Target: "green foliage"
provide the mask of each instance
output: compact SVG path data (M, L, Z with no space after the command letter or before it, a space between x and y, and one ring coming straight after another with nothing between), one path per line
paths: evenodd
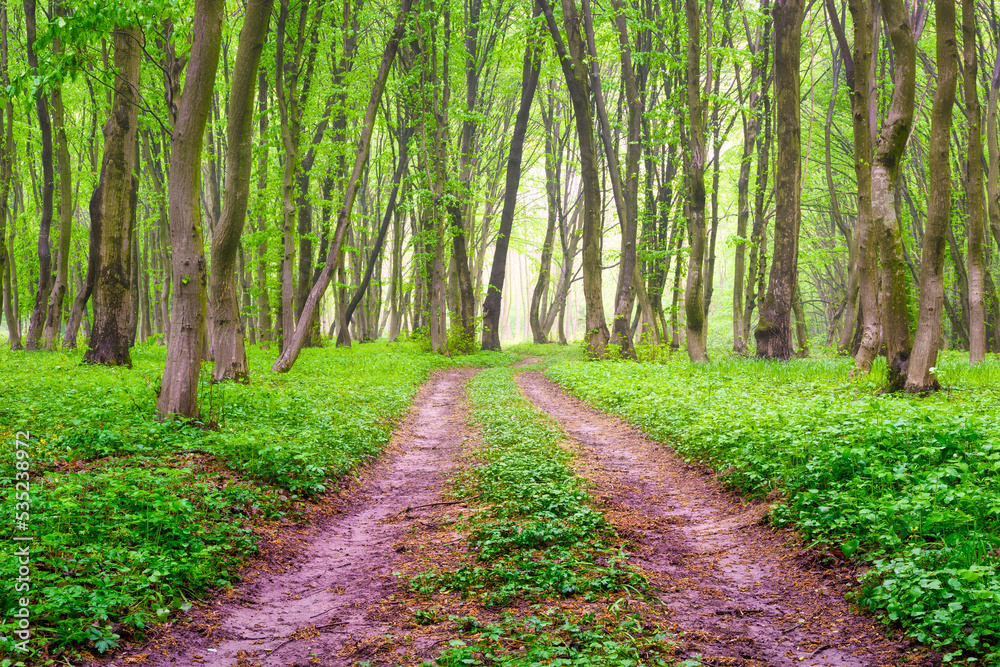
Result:
M715 467L729 484L755 496L781 497L770 515L776 526L794 525L809 544L874 566L865 580L858 600L930 644L952 652L951 658L976 654L999 658L1000 626L996 619L1000 579L996 566L1000 532L1000 428L995 419L1000 397L993 381L1000 367L995 360L967 372L964 356L943 354L938 373L953 390L926 398L878 394L879 367L869 376L849 380L849 359L804 360L786 364L730 360L694 366L681 359L654 364L564 362L551 368L548 375L581 397L606 410L623 415L653 437L667 442L683 456Z
M321 493L380 452L398 418L407 410L416 387L432 368L449 364L442 356L421 354L413 344L374 343L348 349L305 350L293 372L276 377L266 372L273 354L250 349L251 383L210 385L211 367L204 369L202 412L218 423L216 432L197 424L156 421L154 379L162 373L164 349L140 344L133 351L134 370L80 365L81 353L0 353L0 490L0 522L8 536L14 523L16 462L13 445L16 431L31 431L29 447L31 506L31 623L36 633L31 648L89 646L101 651L114 647L120 635L133 634L188 608L187 600L235 580L239 565L257 550L253 526L297 511L300 500ZM18 574L13 541L0 540L0 578L12 582ZM0 593L0 605L11 610L22 595L9 586ZM0 653L12 649L9 615L0 631ZM509 363L511 356L480 355L480 362Z
M594 614L581 614L551 607L538 615L521 618L506 615L502 622L483 626L473 617L449 617L458 631L466 635L465 639L452 640L448 649L432 663L424 664L445 667L472 665L494 665L500 667L540 667L544 665L560 665L566 667L630 667L642 665L657 666L674 664L670 659L670 637L636 616L620 616L597 619ZM514 654L506 649L512 640L523 648Z

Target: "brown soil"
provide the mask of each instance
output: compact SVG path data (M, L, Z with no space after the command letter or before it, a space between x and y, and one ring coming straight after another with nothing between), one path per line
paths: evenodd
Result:
M408 417L395 434L386 455L367 471L361 485L341 502L331 495L328 507L318 509L319 524L278 546L230 593L193 611L191 620L162 627L148 644L121 652L102 662L110 667L124 664L167 665L259 666L352 665L365 658L373 639L391 635L397 628L373 618L373 614L403 592L403 585L392 575L405 548L396 543L407 533L413 533L425 518L421 506L449 500L440 496L467 432L464 399L465 382L477 371L469 369L454 369L436 373L420 390Z
M552 415L579 451L579 472L594 482L593 494L603 512L629 544L633 560L650 579L682 637L684 652L707 665L867 667L933 663L935 656L911 650L909 642L893 640L871 617L857 612L843 599L851 577L838 569L821 570L804 557L791 532L776 532L761 525L768 508L765 504L742 505L734 495L724 492L708 472L685 463L658 443L645 438L625 422L595 411L537 372L525 372L517 378L522 391L536 406Z

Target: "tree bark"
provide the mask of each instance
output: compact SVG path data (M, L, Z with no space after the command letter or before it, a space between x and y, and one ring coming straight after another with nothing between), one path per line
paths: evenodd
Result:
M931 132L928 147L929 171L928 203L920 267L920 290L918 322L908 369L904 371L906 392L919 393L940 389L940 385L935 376L934 368L940 346L944 283L943 272L947 230L950 224L951 200L950 134L958 75L959 61L955 33L955 0L935 0L936 36L937 84L931 112Z
M52 282L51 267L50 232L53 213L54 180L52 132L47 100L40 82L34 93L36 110L41 138L42 187L41 200L41 211L38 242L39 274L33 310L26 335L25 346L27 350L36 350L43 330L47 309L47 304ZM37 37L35 0L24 0L24 7L26 26L26 53L29 68L34 72L35 77L41 78L35 44Z
M538 279L533 290L529 313L529 319L533 342L537 344L548 343L548 336L542 326L540 312L544 293L549 282L558 213L556 199L558 195L558 186L554 165L555 141L551 133L553 124L550 113L546 123L544 168L546 175L547 225L541 253Z
M157 403L157 412L163 418L176 415L198 420L200 416L197 388L201 364L206 312L206 266L198 195L201 183L201 150L217 71L221 41L222 0L196 0L193 25L193 38L183 94L178 105L171 143L170 161L169 213L172 247L172 278L174 301L166 361L160 393Z
M895 204L895 185L898 171L913 122L916 52L913 30L903 0L891 0L881 3L893 44L894 66L894 87L891 107L875 148L872 171L872 202L873 228L878 240L881 259L882 296L882 338L887 354L889 392L902 389L906 379L907 365L911 349L905 273L906 269ZM862 276L862 291L866 287L864 274ZM866 280L875 280L873 275Z
M15 350L21 349L21 340L19 316L13 306L11 271L14 258L8 254L8 238L6 228L8 216L8 202L13 171L13 153L14 149L13 120L14 107L12 99L8 98L4 100L0 116L0 192L0 279L3 283L3 311L7 324L10 349ZM8 57L8 45L7 38L9 26L6 2L0 5L0 82L9 86ZM13 222L10 229L13 237Z
M1000 49L998 49L995 63L989 86L986 121L987 139L989 166L986 185L990 226L994 241L1000 246L1000 139L998 139L998 101L1000 101Z
M872 206L872 129L874 120L871 116L873 99L872 78L874 20L872 10L867 0L850 0L849 6L854 20L854 50L849 65L846 50L844 57L848 80L852 87L851 99L855 173L857 188L857 212L855 250L858 293L858 310L857 321L860 327L860 344L854 358L855 369L862 372L868 372L879 349L882 333L878 300L878 240ZM841 342L846 350L852 344L854 332L845 329Z
M92 226L96 228L96 255L94 265L93 299L94 317L84 361L95 364L131 366L130 348L131 258L131 230L134 224L137 192L137 178L134 172L137 158L138 104L137 93L140 81L140 62L142 51L142 34L136 26L117 26L114 32L114 65L119 73L116 77L111 111L104 129L105 145L100 182L92 200L92 211L96 212L96 221L92 220Z
M215 361L213 372L213 381L233 380L243 382L249 380L243 329L240 320L236 286L236 260L247 212L252 162L252 114L257 73L274 0L249 0L238 44L232 79L232 89L227 112L227 147L224 190L225 198L211 246L211 275L209 285Z
M507 164L504 200L486 297L483 303L483 317L482 350L501 350L500 332L501 300L505 281L508 248L521 176L521 164L525 137L530 116L530 111L541 67L541 45L536 31L528 34L523 61L520 102L511 139ZM542 8L536 0L533 7L532 19L537 20Z
M986 346L986 328L984 298L984 230L981 113L978 88L977 33L976 7L974 0L962 0L962 29L964 58L964 92L968 130L967 174L968 234L967 254L969 293L969 338L970 364L977 364L985 360Z
M763 57L760 63L760 98L758 104L759 116L763 124L763 131L758 130L756 138L756 147L757 159L754 188L753 217L750 239L750 249L745 290L743 295L742 340L749 341L752 312L763 299L767 260L767 242L766 233L767 223L765 207L768 176L770 169L770 149L772 142L772 119L770 89L770 79L772 75L767 71L768 57ZM762 0L761 8L765 15L765 21L761 31L761 43L756 52L766 54L771 52L772 27L769 9L769 0Z
M704 182L705 148L704 108L701 96L701 22L699 0L685 0L685 12L688 34L687 63L687 110L689 129L689 152L685 160L687 185L689 194L688 215L688 238L690 247L685 294L685 330L688 355L690 360L696 362L708 361L704 296L703 269L706 241L706 225L705 220L706 196Z
M257 246L256 287L259 291L257 298L258 337L262 348L268 348L273 337L270 302L267 286L267 234L261 233L261 240ZM260 172L257 185L258 196L262 198L267 187L268 165L268 144L267 139L268 125L267 102L267 85L266 72L259 71L258 80L259 137L263 147L258 164ZM266 218L262 205L257 217L257 231L266 232Z
M60 196L58 209L60 221L59 244L57 252L57 265L55 282L49 296L46 319L42 337L44 350L55 350L62 323L63 300L68 288L69 258L72 229L73 208L72 195L72 175L68 142L65 129L65 117L61 89L57 87L52 93L52 115L59 180L59 190Z
M793 292L797 277L801 192L801 176L799 71L803 9L803 0L777 0L773 12L775 39L774 72L777 154L775 181L775 212L774 241L768 290L761 308L758 326L754 332L758 358L787 360L792 356L791 315Z

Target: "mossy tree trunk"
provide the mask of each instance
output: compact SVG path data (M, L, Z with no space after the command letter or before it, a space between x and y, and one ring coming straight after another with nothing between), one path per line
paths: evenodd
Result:
M929 172L928 203L920 267L920 295L917 327L908 369L905 373L905 391L912 393L932 391L941 388L934 371L940 346L944 290L944 278L943 274L947 232L951 219L951 201L950 132L957 85L959 61L955 30L955 0L935 0L937 83L931 113L931 131L928 148Z

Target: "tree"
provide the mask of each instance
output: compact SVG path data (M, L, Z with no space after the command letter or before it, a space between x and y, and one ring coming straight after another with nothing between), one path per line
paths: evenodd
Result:
M913 123L916 53L914 34L903 0L890 0L882 5L893 46L894 61L893 78L894 85L891 106L875 147L872 170L872 204L873 226L878 239L881 264L881 310L882 342L885 347L888 366L888 386L890 390L901 390L905 382L911 347L903 249L895 208L895 185L900 163Z
M170 164L169 217L172 248L172 284L174 296L166 363L156 409L161 418L176 415L194 419L200 418L197 388L205 334L206 300L206 269L199 197L202 170L201 155L205 127L209 112L216 75L221 44L222 0L196 0L192 30L192 45L183 94L178 102L171 141Z
M968 125L968 145L966 166L968 209L968 262L970 345L970 363L976 364L985 360L987 343L984 298L984 210L982 160L981 108L978 89L977 18L976 6L973 0L962 0L962 25L964 72L964 92Z
M118 25L113 32L115 69L120 73L116 76L111 111L104 129L105 146L100 179L91 202L92 222L96 252L92 254L94 320L84 361L95 364L131 366L129 312L131 281L131 230L134 224L137 192L137 179L134 173L137 161L138 98L142 33L136 26Z
M35 108L41 136L42 190L42 199L38 243L39 273L33 311L28 328L25 343L26 350L35 350L44 328L48 298L51 288L51 262L50 233L53 211L54 180L52 132L47 100L42 86L38 58L35 48L37 38L36 7L36 0L24 0L24 6L27 38L26 43L26 54L29 67L33 70L36 81L34 93L35 101Z
M6 230L8 215L8 202L13 170L13 155L14 145L13 122L14 106L11 97L6 98L0 111L0 281L4 282L3 295L3 314L7 323L9 343L12 350L18 350L21 346L19 321L13 307L13 301L7 288L13 258L8 256ZM0 4L0 82L9 86L7 36L9 32L9 26L6 1Z
M42 337L44 349L55 350L62 323L63 300L68 288L69 260L73 215L72 176L69 148L65 127L65 113L61 89L58 85L51 93L52 121L55 137L55 145L59 178L59 205L58 209L60 221L59 244L57 251L57 268L55 280L50 292ZM65 6L61 2L56 6L57 15L65 15ZM59 54L59 39L53 41L53 54Z
M950 135L959 68L957 47L955 37L955 0L935 0L937 83L931 114L931 132L929 144L929 180L927 213L920 266L920 295L917 327L908 368L905 372L905 390L913 394L940 389L940 385L935 376L934 369L940 344L944 283L943 270L947 229L950 224L952 199L951 194Z
M690 149L685 161L687 186L689 192L688 215L688 235L690 248L685 295L685 323L688 354L691 361L708 361L703 275L706 239L705 220L706 198L704 181L705 153L704 107L701 97L701 24L699 0L685 0L685 13L688 31L687 68L687 105Z
M239 40L233 74L232 93L227 114L227 154L225 174L225 200L212 242L211 251L212 270L209 284L215 360L213 375L215 381L248 379L248 371L236 289L236 258L247 213L252 160L252 112L257 74L274 0L251 0L248 4Z
M792 301L798 274L798 241L801 211L800 99L799 73L803 0L776 0L774 7L774 71L777 156L775 183L775 218L772 262L767 294L761 308L759 324L754 334L759 358L788 360L792 355L791 322Z
M500 350L500 323L501 301L505 279L508 247L521 176L522 155L531 107L541 67L541 49L536 30L528 33L522 69L520 102L511 138L506 173L506 185L500 223L487 292L483 305L483 321L482 350ZM537 21L546 0L537 0L533 6L532 21Z
M560 61L572 105L580 151L581 173L584 196L582 231L582 263L585 306L585 335L588 356L604 357L610 336L606 322L603 305L600 249L602 232L601 205L601 186L597 163L597 153L594 138L594 125L591 113L591 94L587 61L588 53L580 33L581 17L574 0L561 0L566 39L564 43L548 0L539 0Z
M360 184L361 176L367 161L377 112L392 64L395 59L406 26L405 22L413 0L402 0L401 7L397 15L393 31L386 44L361 126L361 135L358 141L353 168L346 185L344 199L337 217L337 223L324 265L305 302L297 325L290 341L272 366L272 372L287 372L293 365L305 343L312 326L312 319L322 296L328 286L339 263L345 236L349 225L354 203Z

